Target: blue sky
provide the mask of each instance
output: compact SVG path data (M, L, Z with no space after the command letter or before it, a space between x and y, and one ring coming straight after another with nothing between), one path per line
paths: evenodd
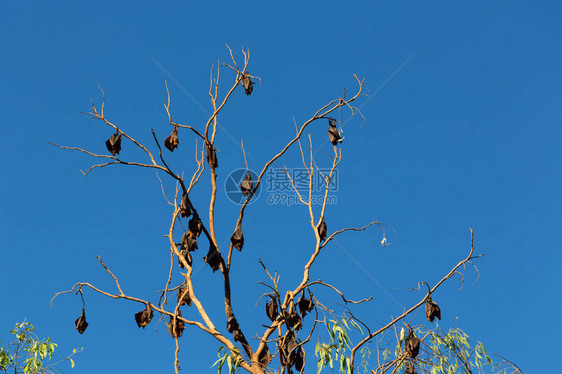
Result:
M562 66L560 4L553 1L527 2L388 2L230 2L96 3L3 1L0 5L0 32L3 50L0 66L1 173L0 288L3 304L0 313L0 337L17 321L28 318L43 336L50 336L65 353L78 346L84 347L75 370L81 373L114 372L148 373L172 370L173 344L162 323L139 331L131 317L140 307L86 292L89 329L81 336L73 328L82 307L78 296L62 296L49 308L51 295L82 279L112 291L114 286L94 256L101 255L128 293L155 300L166 279L169 254L166 234L171 213L153 171L122 167L104 168L84 177L78 172L94 162L84 155L56 149L46 142L77 146L102 153L112 130L78 112L89 110L89 98L100 101L96 81L106 90L106 116L136 138L152 147L150 127L163 139L171 131L162 104L166 100L164 81L169 81L174 119L201 128L211 107L207 95L211 65L228 60L227 42L239 56L242 46L252 52L250 72L262 78L249 98L238 88L219 122L238 141L243 138L250 168L259 170L294 134L293 116L299 124L345 88L352 93L356 87L353 74L364 77L371 96L359 102L366 122L343 113L345 137L336 204L328 206L326 217L329 231L379 220L396 228L390 247L380 247L381 233L375 230L340 237L345 251L333 244L322 254L312 275L348 291L349 298L375 297L372 303L357 309L358 315L375 327L402 311L370 277L375 277L398 302L412 304L420 295L404 290L423 280L434 284L469 250L469 227L474 227L476 249L487 254L477 262L481 279L474 285L475 273L468 269L464 289L458 293L459 282L453 279L434 296L443 310L443 328L456 324L491 350L515 360L525 372L555 373L555 355L544 353L560 330L551 316L562 306L557 275L561 262L558 240L562 184L560 164ZM268 204L264 191L247 212L244 252L235 254L232 272L235 310L246 331L259 331L266 319L262 304L254 306L264 289L255 282L265 279L257 258L280 271L283 288L293 287L302 275L297 272L314 244L305 207ZM182 360L185 371L208 372L219 345L193 328L183 336ZM194 278L206 306L222 327L224 322L220 275L203 266ZM231 171L245 166L240 149L224 131L218 131L219 187ZM229 239L239 210L220 189L217 204L218 241ZM175 170L193 173L194 137L180 131L180 148L168 157ZM319 166L329 166L326 123L318 123L310 128ZM191 196L200 211L207 211L210 182L206 173ZM300 168L299 155L295 148L278 164ZM130 160L143 156L125 141L121 155ZM318 292L329 302L338 303L336 295ZM222 70L223 88L233 76ZM195 261L201 263L206 249L196 252ZM346 252L359 261L369 274L360 269ZM183 91L192 94L204 110Z

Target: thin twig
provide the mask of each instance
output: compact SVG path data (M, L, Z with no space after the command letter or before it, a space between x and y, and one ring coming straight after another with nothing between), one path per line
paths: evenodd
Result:
M113 278L119 290L121 295L124 295L124 293L121 288L121 287L117 278L108 268L102 261L100 255L96 256L96 257L104 268Z

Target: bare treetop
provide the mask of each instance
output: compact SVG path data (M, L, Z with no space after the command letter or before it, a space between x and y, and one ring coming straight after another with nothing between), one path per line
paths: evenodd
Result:
M86 177L92 171L114 165L134 166L163 173L175 184L175 194L171 197L165 194L162 179L162 192L170 209L170 226L165 234L169 243L169 271L163 275L164 288L157 292L157 301L140 298L124 292L118 276L98 257L100 264L115 282L116 291L103 290L90 283L78 282L70 290L57 293L53 298L66 293L82 293L86 288L113 299L122 299L139 304L139 310L134 316L137 325L143 328L152 322L154 313L164 320L168 331L175 342L174 362L175 374L180 372L180 338L189 339L189 329L196 328L203 331L225 348L225 355L235 367L254 374L304 372L305 364L314 367L313 351L307 348L319 325L332 323L319 319L319 312L333 313L313 292L318 286L332 291L348 306L372 301L369 295L360 300L351 300L337 287L322 280L311 278L311 269L322 252L340 235L350 232L359 232L376 225L384 234L389 225L376 221L359 223L357 227L339 228L325 219L330 183L342 159L343 134L332 114L339 109L363 117L355 102L364 96L364 80L354 76L357 85L351 96L345 92L314 111L310 118L296 126L295 135L263 165L254 178L250 174L243 145L246 174L239 187L244 198L238 216L229 227L216 227L215 208L217 196L217 169L226 155L221 153L216 138L219 115L234 94L259 96L260 89L253 86L262 79L249 73L250 50L242 50L242 57L239 61L228 45L230 61L211 70L208 94L213 111L203 125L174 122L171 107L171 96L166 83L167 98L164 106L172 132L163 140L151 129L154 145L145 145L135 140L126 128L113 123L105 112L105 94L101 88L101 105L93 104L88 114L111 129L106 145L109 154L98 154L79 147L55 146L84 153L99 161L82 172ZM308 212L311 235L315 238L314 246L305 249L308 259L305 263L293 265L303 277L289 289L280 289L279 274L260 260L265 278L256 280L269 290L261 296L265 303L263 328L259 331L250 331L237 320L235 310L246 309L247 305L234 305L231 296L231 271L233 254L244 257L244 244L252 243L252 237L244 236L244 215L269 168L294 145L298 147L308 178L308 191L300 190L287 170L287 176L301 204ZM382 360L373 372L382 373L404 367L408 373L425 370L431 360L439 357L439 353L424 349L424 338L407 323L406 318L419 308L425 307L428 322L441 318L441 309L431 297L445 281L457 275L463 280L465 267L483 254L475 254L472 229L471 242L465 258L461 260L432 287L427 284L428 292L420 296L417 302L379 328L371 329L349 310L343 320L365 328L366 332L360 341L350 347L345 359L345 370L351 373L357 370L356 355L369 342L402 324L408 331L407 337L397 340L400 350L394 360ZM203 260L212 272L218 271L223 283L224 315L210 315L199 297L201 286L192 280L194 263L200 261L191 254L195 251L208 251ZM308 137L308 149L302 144L307 128L314 125L327 127L324 140L333 144L330 168L321 172L314 159L312 137ZM165 159L176 156L175 150L192 141L196 143L197 150L194 159L195 171L185 179L182 171L172 170ZM204 201L192 201L190 194L204 175L210 177L211 189L207 208ZM324 180L323 203L314 205L312 196L314 175ZM136 146L144 155L144 160L128 160L120 155L120 150ZM222 65L231 76L225 96L218 95ZM84 303L81 316L76 320L76 329L82 334L87 326ZM230 237L229 245L221 246L217 240L217 233ZM172 285L172 274L181 274L181 284ZM208 209L208 220L202 218L201 210ZM182 316L182 308L196 309ZM177 296L169 298L169 293L175 291Z

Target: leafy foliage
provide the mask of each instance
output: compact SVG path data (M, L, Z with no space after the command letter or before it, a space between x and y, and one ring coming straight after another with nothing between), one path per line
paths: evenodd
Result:
M331 319L329 320L324 319L323 323L326 327L328 333L329 339L328 343L320 342L316 345L315 353L318 359L317 366L318 373L328 366L332 369L334 368L334 364L338 365L338 369L340 373L351 373L350 360L347 351L351 349L350 345L351 341L347 331L350 329L347 319L344 318L340 320ZM361 331L360 327L354 320L349 320L349 323L358 330Z
M360 352L362 359L361 364L356 367L356 372L376 374L386 372L405 373L410 365L419 373L438 374L472 373L517 374L523 373L516 365L500 356L488 353L481 342L473 343L467 334L459 328L454 327L445 332L437 325L430 329L419 327L413 328L413 332L421 339L421 346L419 356L412 360L405 348L408 328L401 328L400 334L396 333L396 344L394 352L389 349L393 342L385 341L385 337L381 336L375 349L370 346L365 346ZM348 374L352 373L349 365L349 355L352 344L350 334L352 330L350 325L363 334L361 327L352 319L344 318L338 319L323 320L328 332L328 342L319 341L316 346L316 357L318 358L317 373L328 371ZM373 370L368 365L373 362L377 363Z
M50 363L53 358L54 353L58 345L50 340L49 338L41 339L34 333L35 329L31 323L24 321L20 323L16 323L15 327L9 333L13 335L14 340L7 344L0 347L0 370L4 372L24 373L24 374L47 373L62 372L58 365L64 361L69 361L72 368L75 366L72 357L79 352L75 348L72 354L54 363Z
M218 374L220 374L225 363L227 363L228 369L228 374L234 374L240 365L241 361L241 356L237 349L235 349L231 352L227 347L221 346L218 351L218 358L212 366L213 367L217 366L218 370Z

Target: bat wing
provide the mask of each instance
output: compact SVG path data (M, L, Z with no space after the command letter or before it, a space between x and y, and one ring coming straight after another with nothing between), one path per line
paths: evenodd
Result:
M76 329L81 335L85 331L88 326L88 324L86 321L85 311L83 307L81 316L79 318L75 320Z
M332 145L336 145L343 140L337 128L333 123L330 123L328 131L330 143L331 141Z
M204 261L212 268L213 272L214 272L219 269L219 268L222 258L216 247L212 244L211 243L209 250L209 251L206 257L204 257Z
M166 138L164 143L166 148L172 152L174 151L174 149L178 147L179 143L178 133L177 126L170 135Z
M231 241L234 247L240 251L242 250L244 243L244 238L243 233L241 228L237 228L236 230L231 237Z
M245 196L249 195L252 191L253 187L253 181L251 176L249 172L248 172L245 177L243 181L241 183L240 187L243 194Z
M323 241L326 239L327 233L327 226L323 218L318 227L318 233L320 237L320 240Z
M180 213L182 217L186 218L190 216L192 214L189 205L188 196L187 194L183 194L179 209L180 209Z
M109 152L114 156L120 152L121 148L121 139L122 139L121 135L117 129L116 133L111 136L106 142L106 146Z

